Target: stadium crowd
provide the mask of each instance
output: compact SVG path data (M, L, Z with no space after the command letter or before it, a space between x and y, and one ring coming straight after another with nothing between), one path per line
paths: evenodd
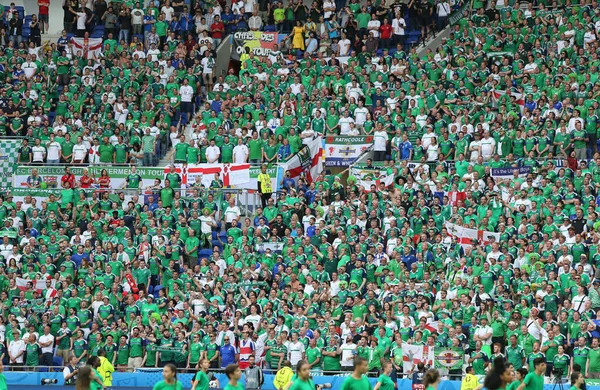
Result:
M28 44L23 40L19 12L11 12L1 38L0 61L5 82L0 94L0 134L26 136L16 162L42 164L72 163L153 165L174 145L174 162L275 162L296 152L315 135L373 135L374 159L397 178L392 185L366 189L326 172L311 183L285 178L280 192L252 215L244 215L231 199L214 190L198 188L180 192L177 172L169 173L151 197L89 191L90 182L62 180L62 190L40 202L29 196L18 204L8 189L0 204L0 296L2 356L11 367L52 365L54 355L77 364L101 353L120 370L175 364L182 368L196 368L204 356L215 369L237 361L243 369L251 358L271 370L306 358L314 371L351 370L355 356L366 357L370 371L380 371L383 358L392 359L393 373L402 374L403 344L437 346L465 352L465 363L482 376L493 359L503 353L515 367L530 366L540 357L566 375L578 366L586 377L600 377L600 281L595 277L598 248L600 165L598 150L598 4L553 3L520 9L518 4L473 2L473 15L466 13L440 47L421 56L405 37L410 30L425 35L432 25L444 26L451 9L461 4L325 2L312 5L238 1L230 6L218 2L108 3L65 4L65 31L57 43L37 44L33 18ZM215 47L228 32L269 27L290 34L267 57L244 55L239 74L233 69L224 77L214 74ZM447 230L445 222L500 233L500 240L461 245ZM72 32L85 39L102 31L104 40L100 56L85 60L69 37ZM528 168L508 179L493 177L492 168ZM282 252L258 251L257 243L283 242ZM46 288L18 284L17 278L45 280ZM138 189L140 180L133 169L127 185ZM194 130L189 138L182 131L188 121Z

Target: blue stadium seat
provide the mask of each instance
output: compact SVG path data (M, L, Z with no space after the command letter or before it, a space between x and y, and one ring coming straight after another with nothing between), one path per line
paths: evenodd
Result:
M277 27L274 25L268 25L264 27L264 32L275 32L277 31Z
M213 253L211 249L200 249L199 254L199 258L209 258L212 254Z
M152 293L156 298L158 295L158 291L159 291L164 288L163 287L162 285L155 285L153 289L153 293Z
M102 33L104 32L101 32L94 30L90 36L92 38L102 38L104 34Z
M218 240L212 240L212 242L211 242L213 249L215 246L219 248L219 252L222 252L222 245L220 241ZM212 250L211 253L212 255Z
M61 357L55 356L53 358L53 366L59 366L57 367L63 366L63 359Z

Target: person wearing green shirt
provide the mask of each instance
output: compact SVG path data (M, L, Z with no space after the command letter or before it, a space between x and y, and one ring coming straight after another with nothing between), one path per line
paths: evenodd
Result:
M137 169L136 166L132 166L130 174L127 176L125 180L126 180L127 188L134 189L139 189L140 185L142 182L142 176L137 173Z
M224 388L224 390L244 390L244 387L237 382L241 379L242 372L238 364L229 364L225 369L225 374L229 380L227 384ZM159 390L154 388L153 390Z
M39 366L39 362L40 348L39 344L37 342L37 338L35 334L30 334L27 345L25 350L26 354L26 359L25 363L26 367L35 367Z
M373 390L373 387L365 374L368 372L368 362L364 357L356 356L354 360L354 366L352 374L345 379L341 387L341 390Z
M297 369L296 376L292 378L292 383L288 390L311 390L315 389L315 385L311 377L311 365L306 361L302 360L297 364Z
M527 374L523 382L516 390L543 390L544 386L544 376L546 369L546 362L544 357L538 357L533 361L534 371Z
M564 353L564 345L559 345L557 349L558 352L553 356L552 360L547 359L547 361L552 363L552 368L554 371L561 372L561 376L568 377L569 373L570 363L571 359L570 356Z
M312 371L314 371L319 369L321 365L322 359L321 349L317 347L316 343L316 339L314 337L310 339L308 348L306 348L306 357Z
M577 342L577 346L572 350L571 372L574 364L578 364L580 366L583 373L587 374L588 370L588 366L589 360L588 358L590 349L586 345L586 339L580 336Z
M182 382L177 379L177 367L173 364L170 363L164 366L162 373L163 375L163 380L158 382L154 385L153 390L183 390L183 386Z
M595 338L592 340L592 344L588 354L589 366L588 371L588 375L592 378L600 378L600 344L599 339Z
M393 367L391 361L385 361L382 366L383 370L382 374L378 377L377 382L372 390L395 390L395 385L390 376L392 372Z
M570 390L581 390L585 383L585 379L583 375L579 372L577 372L572 374L571 379L571 385Z
M476 345L476 349L470 356L469 362L473 367L475 375L486 375L486 369L489 363L489 359L486 353L482 349L482 342L477 340Z
M208 390L210 382L210 378L207 374L208 370L210 367L210 362L204 358L199 361L200 370L197 372L192 381L192 386L191 390ZM219 387L218 380L217 381L217 387ZM199 337L197 334L194 338ZM215 376L211 374L211 378Z
M189 144L185 142L185 135L181 135L180 140L180 142L175 145L174 150L175 148L174 162L177 163L182 163L186 162L188 150L190 146Z

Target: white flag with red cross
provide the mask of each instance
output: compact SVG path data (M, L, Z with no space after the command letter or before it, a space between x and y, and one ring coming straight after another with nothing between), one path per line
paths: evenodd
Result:
M192 186L197 183L209 188L217 173L223 182L224 187L236 187L250 182L250 164L177 164L174 169L181 177L182 184L186 186ZM165 174L169 172L170 167L165 167Z
M477 229L467 228L450 222L446 222L445 226L447 230L449 236L456 237L458 242L464 247L469 247L473 245L473 241L476 240L481 244L486 245L490 243L492 238L498 243L500 239L500 234L494 232Z
M80 57L86 59L91 59L98 58L101 52L102 48L102 38L72 38L71 41L73 43L74 51L75 56Z

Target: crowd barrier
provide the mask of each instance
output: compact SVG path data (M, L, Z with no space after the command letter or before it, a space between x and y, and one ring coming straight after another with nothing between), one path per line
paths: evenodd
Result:
M41 372L5 372L7 383L10 389L19 389L21 388L29 390L73 390L74 386L64 386L62 372L47 373ZM162 373L158 371L156 372L122 373L114 373L111 389L128 390L141 390L152 389L155 383L162 380ZM315 384L321 384L330 383L332 390L339 390L345 378L345 375L338 375L334 376L313 376ZM445 380L439 384L438 390L460 390L461 386L461 381ZM178 379L183 385L184 389L191 389L191 381L194 374L179 374ZM264 384L261 390L275 390L273 384L274 375L266 374ZM412 390L412 381L407 379L398 379L398 390ZM41 386L41 380L46 378L53 379L58 379L58 383L54 385L49 385ZM227 382L225 375L218 373L216 376L220 383L222 389ZM600 390L600 383L589 384L594 380L589 380L587 390ZM543 390L553 390L554 384L546 384ZM371 383L375 386L376 378L370 378ZM243 377L241 382L244 383Z

